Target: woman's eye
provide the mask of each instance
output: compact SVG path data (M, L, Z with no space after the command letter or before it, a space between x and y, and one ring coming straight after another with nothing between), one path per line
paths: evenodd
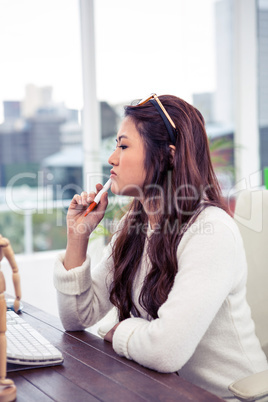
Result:
M123 145L119 145L121 146L117 146L122 149L123 149L123 150L127 148L127 146Z

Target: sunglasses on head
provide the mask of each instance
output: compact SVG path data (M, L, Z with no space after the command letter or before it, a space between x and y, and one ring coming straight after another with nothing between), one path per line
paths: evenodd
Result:
M160 100L156 94L151 94L150 96L139 101L135 106L141 106L147 103L148 102L152 103L155 108L156 108L163 120L167 130L169 134L170 139L173 145L175 145L176 141L175 133L177 136L178 132L178 131L175 124Z

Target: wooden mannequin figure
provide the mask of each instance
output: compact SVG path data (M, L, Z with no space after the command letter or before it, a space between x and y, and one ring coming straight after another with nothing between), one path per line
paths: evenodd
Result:
M6 305L4 291L5 293L5 282L4 275L0 269L0 402L10 402L16 400L16 387L11 379L6 379L6 353L7 345L5 333L6 331L6 312L7 308ZM11 266L13 273L13 281L15 290L16 298L14 304L14 309L16 312L19 308L21 295L20 286L20 281L17 264L16 264L13 251L8 239L4 238L0 234L0 262L4 256L7 258Z

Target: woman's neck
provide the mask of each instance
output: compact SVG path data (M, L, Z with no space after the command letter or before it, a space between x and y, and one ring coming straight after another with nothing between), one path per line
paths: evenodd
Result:
M158 224L159 224L159 208L156 210L152 208L152 205L151 205L143 199L138 200L140 201L143 207L143 209L147 216L147 221L150 226L151 229L154 230L156 229Z

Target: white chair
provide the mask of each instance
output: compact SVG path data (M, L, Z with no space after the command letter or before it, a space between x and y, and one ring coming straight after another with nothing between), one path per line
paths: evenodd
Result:
M248 265L247 299L252 311L252 317L255 323L257 336L266 355L268 358L268 190L261 190L251 191L246 190L241 191L237 199L234 217L240 230L244 243ZM235 382L229 386L230 391L238 398L245 401L252 401L257 400L263 402L268 400L268 370L261 372Z

